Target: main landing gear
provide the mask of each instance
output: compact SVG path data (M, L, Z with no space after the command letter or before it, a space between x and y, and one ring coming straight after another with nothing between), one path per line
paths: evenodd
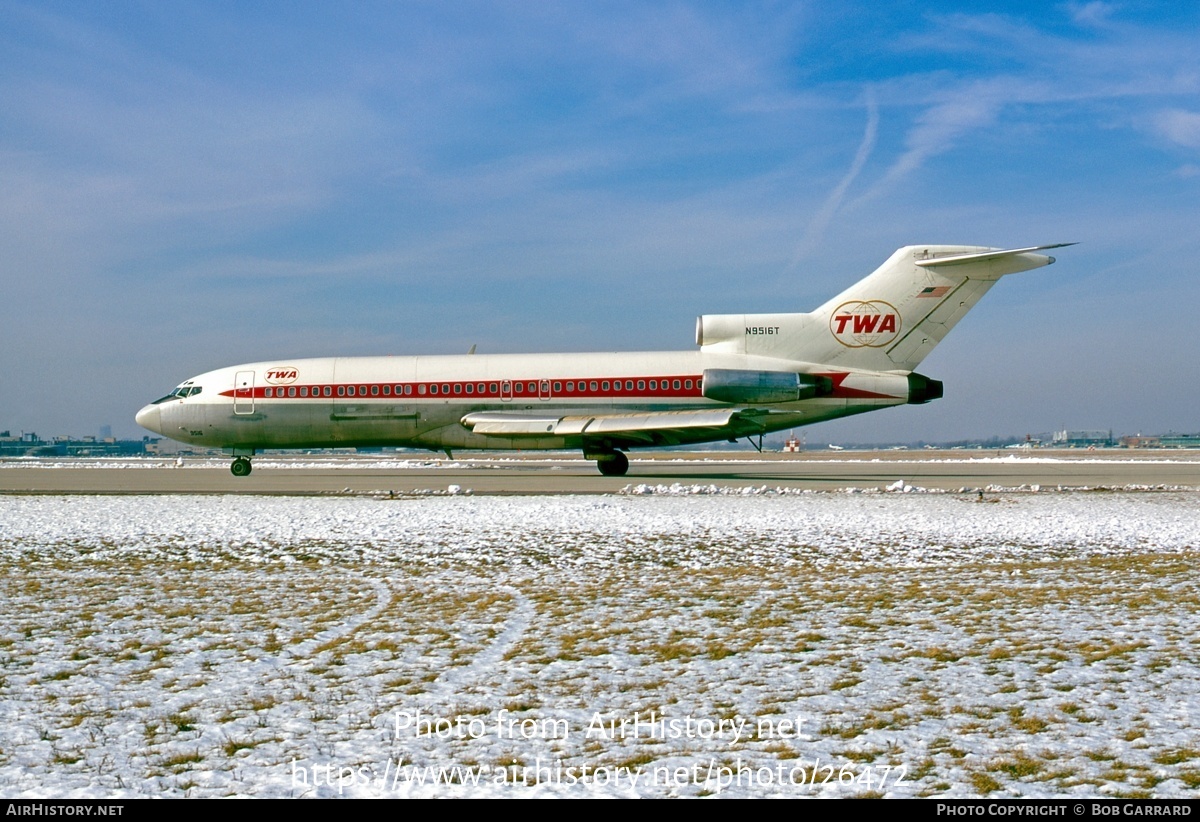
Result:
M629 462L627 456L623 453L619 451L613 451L593 457L597 460L597 467L601 474L605 476L623 476L627 473L629 466Z
M232 474L237 477L244 477L249 475L252 471L252 467L250 459L243 457L238 457L232 463L230 469Z

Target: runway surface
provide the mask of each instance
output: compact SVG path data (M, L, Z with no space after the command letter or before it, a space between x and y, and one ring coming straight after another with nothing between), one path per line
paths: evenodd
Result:
M226 494L293 495L378 492L413 493L471 493L479 495L606 494L631 486L712 485L722 488L759 487L818 490L850 488L881 489L896 485L941 490L1036 487L1045 489L1066 488L1200 487L1200 453L1192 451L1045 451L1023 452L931 451L909 452L812 452L793 455L726 452L666 452L632 455L630 471L626 477L602 477L591 462L568 454L544 455L515 454L453 459L403 454L369 455L262 455L255 458L252 476L237 479L228 472L229 459L218 457L171 459L29 459L0 461L0 494Z

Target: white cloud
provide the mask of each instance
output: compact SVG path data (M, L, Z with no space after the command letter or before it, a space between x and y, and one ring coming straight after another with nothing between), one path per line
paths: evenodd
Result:
M1100 28L1109 25L1109 18L1117 9L1116 4L1094 0L1093 2L1081 3L1069 3L1066 8L1073 21L1080 25Z
M1157 131L1163 136L1173 142L1188 148L1200 148L1200 114L1180 109L1170 109L1159 112L1154 118L1154 124Z

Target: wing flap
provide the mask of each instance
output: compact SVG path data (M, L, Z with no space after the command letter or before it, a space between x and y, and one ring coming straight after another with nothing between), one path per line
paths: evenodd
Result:
M561 420L557 417L537 417L514 414L482 413L473 413L462 417L461 424L478 434L498 436L543 436L552 435L555 427Z
M641 431L655 431L665 429L698 428L718 428L727 426L736 415L737 411L730 409L707 411L653 412L624 415L598 415L591 418L591 422L585 426L582 432L591 435L599 435Z
M649 412L633 414L605 414L552 417L543 417L502 412L479 412L466 415L461 420L461 424L478 434L509 437L534 436L597 437L619 435L652 441L655 433L667 434L672 431L701 428L721 429L729 426L742 412L735 409L716 409L714 410Z

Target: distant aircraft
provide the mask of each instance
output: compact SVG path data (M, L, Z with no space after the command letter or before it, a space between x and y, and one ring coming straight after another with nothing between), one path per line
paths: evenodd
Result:
M943 397L943 384L913 370L1001 276L1054 263L1054 257L1036 253L1072 243L1012 249L946 245L902 247L873 273L811 313L703 315L696 321L697 350L674 352L367 357L264 361L213 370L188 380L137 413L136 422L144 428L182 442L225 449L233 457L232 474L248 476L253 455L262 449L391 446L421 447L451 453L451 449L579 449L607 476L625 475L628 449L759 438L766 433L907 403L919 404Z

